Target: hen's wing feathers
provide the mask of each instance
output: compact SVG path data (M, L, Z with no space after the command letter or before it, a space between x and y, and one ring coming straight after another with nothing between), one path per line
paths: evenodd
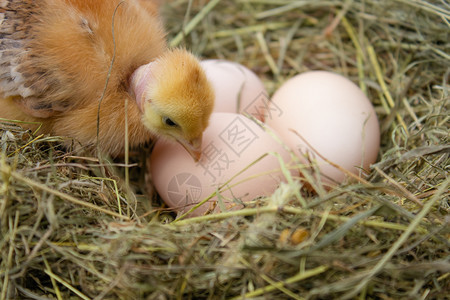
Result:
M26 1L4 0L0 2L0 96L4 98L11 97L17 99L17 103L21 106L23 111L32 116L43 118L51 116L57 111L62 111L68 106L61 103L52 103L47 101L43 96L49 88L49 82L44 79L45 70L40 70L33 67L33 59L30 59L30 54L27 48L27 43L32 37L31 18L36 7L35 3Z
M18 70L26 55L25 46L25 41L30 30L29 26L27 26L29 17L16 1L2 1L0 8L0 91L5 97L18 95L24 97L32 96L34 93L31 89L27 87L26 80Z

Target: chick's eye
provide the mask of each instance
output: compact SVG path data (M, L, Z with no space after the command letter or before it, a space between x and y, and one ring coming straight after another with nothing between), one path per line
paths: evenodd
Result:
M167 126L174 127L179 126L176 123L169 118L167 117L163 117L163 121Z

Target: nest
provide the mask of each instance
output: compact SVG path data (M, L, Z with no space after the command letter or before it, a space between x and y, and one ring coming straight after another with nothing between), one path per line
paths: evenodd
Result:
M364 299L447 299L450 288L449 233L449 135L450 7L445 1L395 0L311 1L275 0L196 1L178 0L164 6L163 15L167 24L171 46L185 46L203 58L220 58L242 63L258 74L271 94L285 81L296 74L315 69L337 72L357 83L373 102L381 125L382 141L378 162L373 165L367 178L349 181L330 190L308 191L296 180L282 185L272 196L250 203L243 210L179 220L145 189L145 158L132 158L136 161L129 165L96 157L77 156L61 147L66 138L49 136L23 130L17 121L0 120L0 299Z

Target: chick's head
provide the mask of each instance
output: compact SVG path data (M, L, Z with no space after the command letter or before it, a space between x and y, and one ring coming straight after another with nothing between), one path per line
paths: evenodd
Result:
M180 143L196 160L200 159L203 132L207 127L214 104L214 91L196 57L185 50L176 49L168 51L156 60L137 69L132 75L130 86L138 105L143 113L143 123L156 137L172 139Z

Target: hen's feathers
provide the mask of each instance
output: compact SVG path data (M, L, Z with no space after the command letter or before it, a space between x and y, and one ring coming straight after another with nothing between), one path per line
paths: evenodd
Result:
M166 51L165 35L162 23L156 11L156 4L149 0L130 0L122 2L118 0L98 0L94 1L74 0L0 0L0 106L4 102L5 108L0 109L0 117L9 118L18 118L29 121L42 121L50 133L74 137L84 144L93 144L97 141L95 133L99 99L104 96L100 113L101 122L99 139L103 150L116 155L123 147L124 127L117 124L124 124L124 102L128 99L128 114L130 138L134 146L147 141L150 137L148 131L142 126L140 110L128 92L128 79L136 68L153 60ZM114 52L115 58L106 93L102 95ZM114 18L114 43L112 30L113 14L117 7L117 12ZM121 136L121 142L116 137Z
M113 56L114 46L111 26L114 11L121 1L71 1L53 0L41 1L38 6L34 1L24 1L11 0L3 1L0 9L1 58L0 56L1 74L0 89L4 96L19 96L23 98L20 102L30 113L42 118L41 111L45 111L45 116L60 112L100 97L99 88L103 86ZM115 16L116 59L110 82L110 90L116 90L135 68L153 59L164 51L165 45L162 26L150 1L126 1L119 7ZM77 90L77 94L73 95L73 90Z
M24 45L30 31L30 24L29 20L31 16L21 8L27 6L27 10L31 10L34 3L27 4L11 1L2 1L0 4L0 91L3 96L19 95L23 97L28 97L33 95L33 91L25 85L25 79L18 70L21 63L26 55L25 47Z

